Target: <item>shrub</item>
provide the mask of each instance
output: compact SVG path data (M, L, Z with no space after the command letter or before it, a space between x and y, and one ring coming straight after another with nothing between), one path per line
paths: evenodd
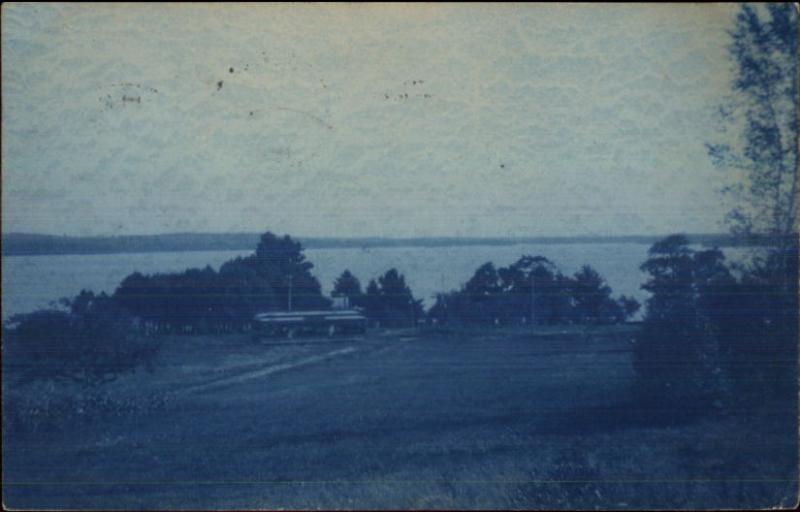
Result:
M634 350L634 366L637 376L637 391L641 400L661 408L677 408L684 412L701 410L718 397L722 380L718 347L718 335L713 317L715 311L712 307L715 285L721 282L731 283L729 270L723 264L723 256L719 250L696 252L689 248L688 239L682 235L673 235L653 245L649 252L650 258L640 267L651 275L650 279L641 287L653 293L648 302L642 331L637 338Z
M8 376L20 383L36 381L70 381L93 387L113 380L120 374L150 363L159 349L154 339L140 336L134 327L135 320L128 312L115 304L113 300L104 294L96 297L92 292L84 291L73 300L63 302L70 307L68 311L56 310L44 310L12 317L4 329L4 363Z

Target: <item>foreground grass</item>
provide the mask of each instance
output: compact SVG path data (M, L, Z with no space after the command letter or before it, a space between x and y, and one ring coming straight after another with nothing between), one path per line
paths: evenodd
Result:
M757 409L720 411L690 423L666 422L631 403L630 342L635 326L448 333L383 333L357 342L357 351L335 358L200 393L186 392L184 386L305 357L349 344L258 347L237 339L173 340L153 375L138 375L116 384L122 390L169 391L174 398L158 411L110 418L101 416L79 427L32 436L4 438L4 499L7 506L57 508L325 508L719 508L792 506L797 495L796 416L786 404L764 403Z

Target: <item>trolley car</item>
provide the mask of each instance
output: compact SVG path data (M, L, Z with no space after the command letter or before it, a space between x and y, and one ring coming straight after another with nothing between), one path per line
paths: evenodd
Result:
M307 311L272 312L256 314L254 318L254 339L283 337L291 339L298 336L321 335L334 336L338 334L362 334L366 331L367 319L358 310Z

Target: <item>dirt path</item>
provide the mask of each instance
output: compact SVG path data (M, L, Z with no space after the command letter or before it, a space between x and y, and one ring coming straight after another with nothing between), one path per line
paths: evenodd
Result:
M185 392L194 393L207 391L224 387L243 383L250 380L257 379L279 372L304 366L324 361L343 355L352 353L358 350L354 347L348 347L305 358L294 362L272 365L257 370L244 372L234 376L220 379L198 385L195 385L184 389Z

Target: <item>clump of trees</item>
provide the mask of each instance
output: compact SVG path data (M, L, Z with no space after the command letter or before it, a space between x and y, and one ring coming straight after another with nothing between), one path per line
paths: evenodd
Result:
M85 290L73 299L61 300L67 310L43 310L12 317L9 321L10 328L4 329L4 365L8 375L22 383L38 381L74 382L82 385L95 386L114 380L121 374L152 362L158 351L158 344L154 339L141 336L137 333L135 318L106 294L96 295L90 291Z
M643 286L653 294L647 305L643 330L635 345L635 364L640 398L654 404L671 404L686 412L709 410L709 403L717 406L762 403L777 399L797 405L798 276L797 187L798 146L797 75L797 11L792 4L743 5L736 17L729 48L733 70L731 93L720 108L723 139L707 146L711 158L720 168L738 171L736 184L722 190L738 202L727 218L732 232L740 241L758 240L762 247L751 262L735 266L726 264L719 250L693 251L683 236L671 236L651 247L649 260L642 267L652 278Z
M158 340L146 334L178 332L187 333L241 329L249 323L256 312L287 309L306 310L328 307L330 301L322 295L319 283L311 273L313 265L305 259L301 245L288 236L278 237L270 232L263 234L254 254L225 262L218 272L209 267L178 272L147 275L133 273L125 278L112 296L85 291L71 299L61 299L62 309L43 310L13 317L4 325L4 367L21 382L45 381L72 381L93 386L113 380L120 374L151 363L158 350Z
M148 329L160 332L219 332L240 329L248 324L255 313L278 310L313 310L327 307L330 303L322 294L320 284L311 272L313 264L305 259L301 244L287 235L280 237L268 232L262 236L254 253L245 257L238 257L223 264L217 272L208 266L204 269L189 269L180 273L145 275L134 273L125 278L115 292L114 298L119 304L144 320Z
M365 291L362 290L360 280L347 269L334 281L332 297L347 297L350 306L359 309L372 321L373 325L392 327L415 325L419 319L425 319L425 312L422 306L422 300L415 298L403 275L396 268L392 268L377 278L369 281Z
M365 315L377 325L391 327L415 325L418 320L425 317L421 299L416 299L404 278L394 267L375 279L371 279L368 284L361 302Z
M687 413L701 413L715 404L719 407L779 396L791 397L796 391L798 317L797 258L789 258L790 266L784 268L777 253L769 250L767 258L756 258L753 262L733 270L719 249L693 250L683 235L673 235L655 244L649 251L650 258L641 266L651 277L642 287L651 293L642 329L634 348L634 365L637 377L636 389L640 399L658 408L671 408Z
M634 299L623 296L617 299L611 297L612 291L603 278L590 266L585 266L572 277L563 275L553 262L541 256L523 256L513 264L497 269L491 261L479 267L467 283L459 290L439 295L428 315L438 323L453 324L512 324L523 323L546 324L607 324L623 322L637 312L640 306Z

